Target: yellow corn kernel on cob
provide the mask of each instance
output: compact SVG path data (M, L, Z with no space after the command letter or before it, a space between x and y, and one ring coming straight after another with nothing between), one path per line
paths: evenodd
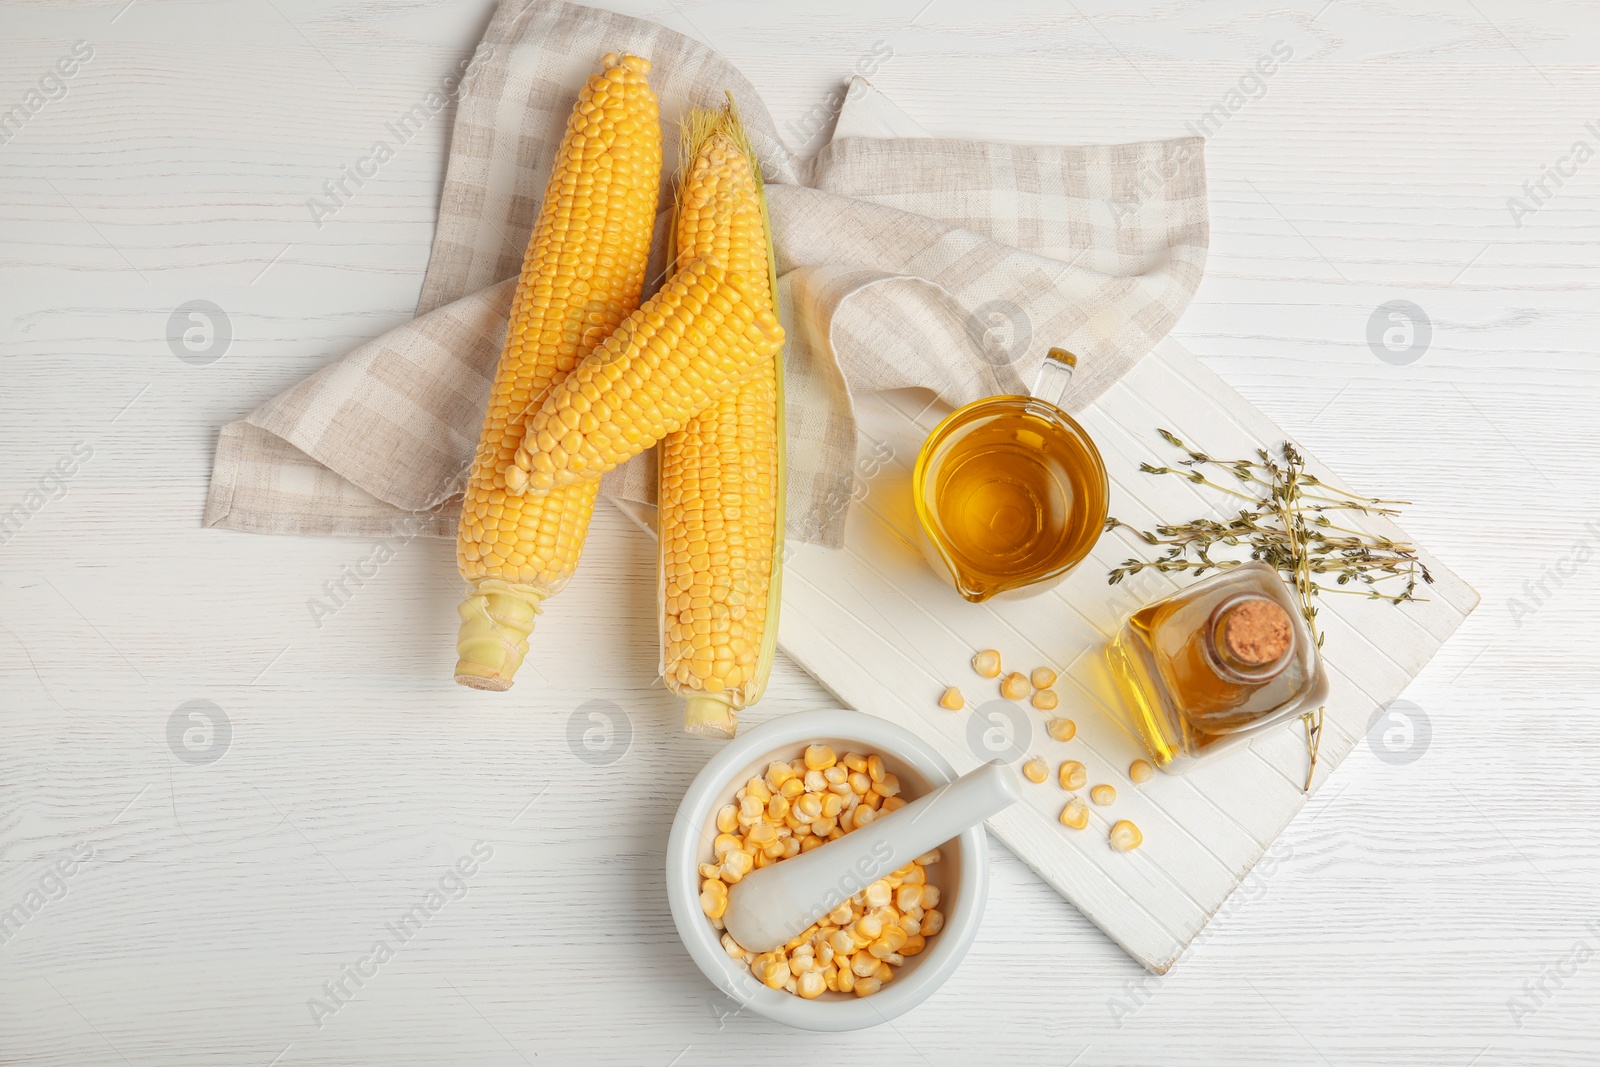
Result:
M647 265L658 196L661 155L658 103L647 82L650 63L640 57L606 55L603 71L589 78L568 121L513 297L508 327L462 509L458 535L458 568L473 590L461 604L456 682L479 689L506 690L520 665L542 600L561 590L577 566L598 489L594 482L575 484L536 499L507 492L505 478L528 417L588 352L638 308Z
M595 479L683 426L694 415L738 386L782 346L783 332L762 293L766 285L702 260L688 260L670 277L660 291L631 315L552 392L528 423L505 482L513 492L540 493L585 479Z
M731 738L736 728L735 712L760 698L770 667L776 635L778 578L773 569L782 547L773 534L780 529L780 455L777 450L779 395L774 374L762 372L662 446L658 492L662 674L669 689L686 700L685 728L696 733Z
M762 360L754 376L660 442L657 526L660 549L661 671L668 688L685 699L685 730L707 736L732 737L736 728L736 711L758 700L765 688L776 644L783 540L784 450L781 353ZM759 299L774 311L775 271L758 165L731 106L726 111L695 111L686 119L674 239L678 257L719 262L760 284Z

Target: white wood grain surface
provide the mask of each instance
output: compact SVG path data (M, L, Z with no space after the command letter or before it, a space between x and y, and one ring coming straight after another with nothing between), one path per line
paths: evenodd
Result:
M1297 5L919 0L808 5L722 0L621 0L615 5L702 37L740 66L793 133L881 40L895 49L871 79L932 133L1026 140L1117 140L1178 132L1220 101L1277 39L1296 54L1209 139L1214 244L1206 282L1174 336L1358 488L1410 496L1405 526L1483 594L1484 604L1405 694L1432 722L1431 747L1408 766L1357 749L1171 974L1153 979L1001 848L986 921L970 958L937 997L891 1026L847 1037L796 1035L738 1013L702 980L673 935L659 869L670 809L707 750L674 732L676 709L654 682L650 543L619 515L601 511L580 576L541 618L531 676L502 698L459 690L448 680L457 583L446 543L406 543L319 628L307 605L373 544L257 537L199 528L216 427L410 312L425 264L448 130L441 115L318 229L305 204L469 53L489 13L487 0L248 0L0 4L0 112L20 101L80 39L94 52L0 149L0 509L40 503L0 552L0 908L40 906L0 947L0 1061L34 1064L683 1063L834 1059L915 1063L1559 1065L1600 1062L1600 801L1593 637L1600 591L1595 269L1600 258L1600 162L1585 160L1518 227L1506 205L1600 122L1600 18L1591 4L1492 0L1311 0ZM306 1007L481 839L494 856L319 1029ZM1418 303L1432 320L1431 347L1403 367L1378 359L1365 341L1372 310L1394 298ZM174 308L201 298L227 311L232 344L208 367L179 361L165 337ZM232 724L227 754L205 766L177 759L166 738L172 712L190 699L214 701ZM578 758L590 700L610 701L632 742L606 767ZM783 663L761 716L829 703L818 684ZM79 443L93 451L61 487L46 474Z

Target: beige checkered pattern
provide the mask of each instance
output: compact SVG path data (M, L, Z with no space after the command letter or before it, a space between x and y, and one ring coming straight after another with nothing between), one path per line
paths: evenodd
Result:
M785 328L789 537L841 544L857 445L852 392L919 387L954 405L999 392L1025 392L1048 348L1061 345L1080 356L1068 406L1090 403L1170 330L1200 282L1209 238L1201 140L1193 138L1110 146L1021 146L946 140L841 139L807 163L788 153L750 83L710 49L659 25L569 3L503 3L462 82L435 240L416 319L357 349L221 431L205 523L265 533L380 536L402 529L453 537L461 483L476 442L515 278L568 111L580 86L608 50L645 55L662 105L665 159L675 160L677 121L692 106L717 106L732 92L767 175ZM653 452L609 474L602 488L612 496L648 502L654 490ZM665 173L653 276L658 283L673 173Z

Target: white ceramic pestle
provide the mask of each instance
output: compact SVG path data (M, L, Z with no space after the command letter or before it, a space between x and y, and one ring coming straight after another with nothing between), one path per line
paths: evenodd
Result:
M729 888L727 907L722 919L727 931L739 945L753 952L766 952L782 946L858 891L1020 799L1015 769L997 759L823 846L748 874Z

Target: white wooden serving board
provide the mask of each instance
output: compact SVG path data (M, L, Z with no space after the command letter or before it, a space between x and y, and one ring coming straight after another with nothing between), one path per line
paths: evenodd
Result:
M1112 587L1108 571L1130 557L1150 558L1148 547L1123 531L1103 536L1093 553L1059 588L1030 600L966 603L918 553L910 477L920 443L950 408L926 405L926 394L898 393L862 398L857 490L843 550L795 544L786 567L780 644L847 705L896 721L933 744L962 772L992 757L1014 730L1009 756L1043 756L1053 771L1047 783L1025 788L1025 801L988 821L993 833L1132 956L1157 974L1169 969L1306 801L1301 789L1307 758L1299 720L1177 776L1162 774L1137 787L1125 775L1141 748L1111 714L1116 699L1101 656L1104 643L1130 611L1197 579L1149 573ZM1140 473L1141 460L1162 464L1182 457L1156 435L1161 426L1208 453L1230 459L1278 446L1288 435L1175 342L1168 340L1078 418L1102 450L1111 484L1110 513L1140 528L1235 510L1223 494L1178 478ZM1356 596L1324 595L1319 616L1332 686L1314 789L1322 784L1364 734L1375 710L1396 698L1477 603L1477 593L1423 552L1434 581L1422 602L1397 606ZM1060 744L1044 733L1047 716L1024 703L1000 708L996 683L974 674L969 661L975 649L998 648L1009 670L1048 665L1060 672L1058 711L1078 723L1076 738ZM1072 832L1057 821L1068 795L1055 783L1054 770L1067 757L1087 764L1090 784L1109 782L1118 790L1113 807L1092 807L1090 828ZM1145 843L1132 853L1115 853L1106 842L1110 824L1126 817L1142 828ZM969 698L962 712L946 712L935 701L953 683ZM1361 519L1349 525L1406 539L1388 519ZM1368 495L1403 496L1403 486L1365 486ZM1308 455L1308 470L1334 485L1341 482Z

